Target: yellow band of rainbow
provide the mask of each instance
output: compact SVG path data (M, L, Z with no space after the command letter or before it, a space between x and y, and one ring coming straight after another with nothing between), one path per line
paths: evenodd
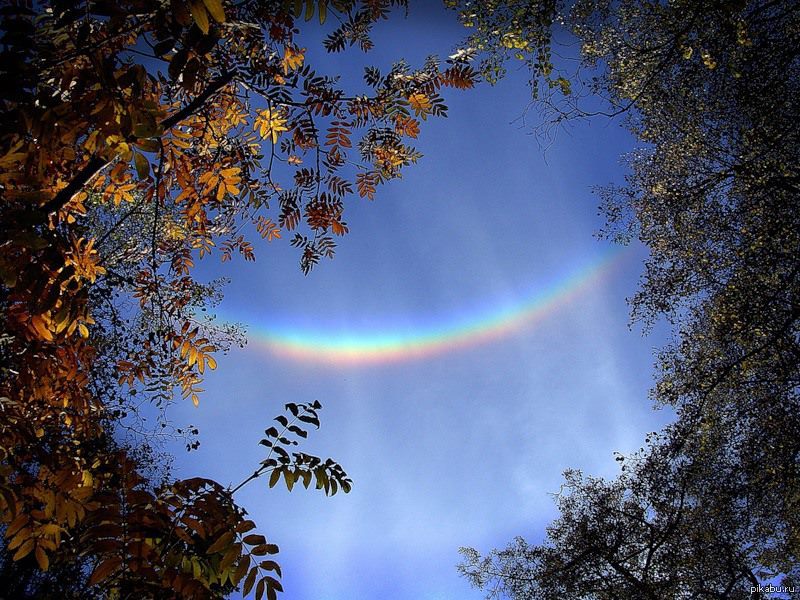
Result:
M528 329L608 277L620 263L624 253L618 248L613 248L595 260L570 271L547 285L541 285L511 301L497 303L490 307L455 316L444 317L425 325L380 327L335 330L301 326L293 319L279 323L250 325L250 340L255 346L283 359L334 366L358 366L417 360L487 343Z

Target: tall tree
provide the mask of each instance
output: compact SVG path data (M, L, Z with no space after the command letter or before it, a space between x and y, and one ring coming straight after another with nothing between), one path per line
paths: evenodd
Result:
M255 258L247 230L269 241L291 233L305 272L335 251L335 237L346 234L345 199L354 195L372 200L378 187L421 156L408 142L418 136L422 119L446 114L440 87L471 88L475 76L466 58L457 56L442 66L432 58L416 70L399 61L389 72L367 68L364 87L347 93L333 76L319 74L308 63L298 37L304 21L335 22L323 44L332 53L354 46L369 50L371 28L405 0L330 0L280 1L176 0L68 1L6 2L0 11L0 73L5 84L0 91L0 264L2 320L0 392L0 518L5 536L3 564L87 573L92 593L117 597L220 597L237 588L274 598L281 568L270 557L278 548L256 533L229 489L204 478L155 485L144 476L147 466L113 438L135 395L168 405L176 387L183 398L199 404L201 379L235 334L202 318L201 311L219 291L193 279L194 260L209 254ZM268 473L270 487L281 478L290 489L298 481L333 494L351 483L337 463L291 450L308 425L318 425L319 404L289 404L262 441L270 454L247 481ZM40 577L30 585L46 586L53 578Z
M799 121L800 63L800 8L792 1L668 2L585 0L572 3L504 2L508 17L493 28L525 39L524 16L540 15L539 31L564 22L579 42L583 69L565 92L544 82L546 118L562 119L604 114L623 115L641 145L631 156L627 186L602 191L609 235L623 242L637 236L650 250L640 291L632 300L633 317L647 324L665 316L674 326L675 340L659 353L659 369L652 399L677 409L677 423L651 451L668 474L685 463L691 474L687 495L705 511L709 522L732 507L739 523L722 529L720 544L729 544L726 532L735 529L735 552L761 581L783 576L796 581L800 548L800 397L800 306L798 193L800 189ZM564 543L568 523L589 523L601 513L613 514L622 531L636 532L647 525L628 518L621 503L603 504L596 491L607 488L625 496L648 484L648 471L633 470L614 483L572 481L573 503L587 512L577 521L566 511L537 551L562 553L573 577L579 580L582 567L596 564ZM483 20L498 16L463 3L461 16L481 28ZM499 54L505 48L480 28L474 39ZM540 570L532 570L533 589L548 589ZM721 584L717 592L724 597L740 595L747 578L734 591ZM692 573L678 570L677 574L691 590ZM573 589L573 597L594 597L588 588ZM474 559L470 568L478 583L490 584L475 569ZM691 537L691 520L680 520L686 534ZM610 588L607 594L625 596L624 588ZM641 560L647 551L645 547L628 558ZM513 561L495 555L511 571ZM609 104L598 112L598 95ZM655 509L655 519L669 518ZM510 571L500 570L501 581Z

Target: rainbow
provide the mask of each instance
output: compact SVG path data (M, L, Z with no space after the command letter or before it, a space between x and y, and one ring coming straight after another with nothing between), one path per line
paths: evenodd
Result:
M250 341L256 346L279 358L335 366L357 366L415 360L487 343L530 328L608 277L621 262L623 251L614 248L592 261L543 286L539 285L512 301L500 302L489 307L440 318L427 324L353 329L327 330L321 326L311 327L298 325L297 318L250 327Z

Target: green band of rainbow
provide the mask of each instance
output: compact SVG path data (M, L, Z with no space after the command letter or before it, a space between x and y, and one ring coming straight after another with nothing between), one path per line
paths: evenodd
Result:
M615 248L591 262L571 271L547 285L537 287L514 301L497 304L457 316L439 319L438 323L418 326L373 327L361 330L351 329L336 331L300 326L293 320L250 326L250 341L275 356L296 361L310 362L335 366L379 364L420 359L489 342L529 328L609 276L621 261L623 252Z

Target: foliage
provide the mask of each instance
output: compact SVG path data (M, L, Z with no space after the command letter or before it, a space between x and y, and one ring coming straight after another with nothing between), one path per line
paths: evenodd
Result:
M339 87L337 77L320 74L308 62L298 37L303 20L336 21L323 46L337 53L350 46L371 48L370 29L405 0L307 0L303 1L143 0L63 2L7 2L0 11L0 72L10 84L0 89L0 196L2 337L0 341L0 516L11 561L66 573L89 569L86 594L146 597L220 597L237 588L274 598L281 570L267 557L278 549L254 532L227 488L204 478L153 485L145 475L148 466L115 441L121 430L137 431L137 405L149 401L163 410L177 394L198 404L204 372L217 366L215 355L240 340L239 332L203 316L218 298L221 282L202 284L193 277L194 262L208 255L256 257L248 232L269 241L291 234L306 273L325 256L333 256L337 237L346 234L345 199L355 195L372 200L379 185L397 177L421 156L410 144L428 117L446 115L441 87L470 88L476 76L465 57L456 56L443 65L433 57L417 70L400 61L387 73L368 67L364 89L349 93ZM268 473L273 485L281 475L290 489L297 480L330 493L351 488L349 479L335 462L289 451L290 434L306 437L298 424L278 420L287 430L265 438L271 454L250 479ZM318 405L286 405L300 423L316 424ZM142 431L139 438L150 439L158 433Z
M670 429L659 436L651 433L646 450L629 458L617 457L624 464L621 476L609 482L569 470L556 502L561 516L548 527L546 542L535 546L518 537L503 550L494 550L482 558L474 549L461 548L464 559L458 570L475 586L485 590L490 598L505 596L513 599L562 598L743 598L762 597L750 591L775 576L773 570L762 567L762 552L770 546L770 533L758 528L750 506L740 502L740 490L744 477L734 466L721 460L700 463L685 455L674 457L675 430ZM796 568L793 577L785 578L782 585L796 586Z
M584 568L601 579L595 581L608 597L630 596L633 579L645 584L653 597L681 596L659 588L659 578L673 572L687 591L701 575L723 597L738 597L755 575L761 582L784 576L796 582L800 536L800 455L798 382L800 378L800 293L797 195L800 190L798 108L800 12L794 2L764 1L717 3L586 0L558 5L553 23L565 22L580 42L584 73L576 79L611 105L603 114L622 115L641 145L631 156L627 186L602 190L608 235L623 242L638 237L650 250L640 290L632 300L633 317L649 325L663 316L674 326L675 340L659 353L654 401L676 408L678 421L649 449L648 466L631 470L614 482L569 478L570 500L561 500L562 518L552 525L544 545L512 547L484 565L471 553L468 567L474 582L490 590L492 583L511 586L511 576L530 578L528 590L546 590L561 584L571 597L605 597L591 589ZM674 538L695 539L703 527L719 527L720 537L691 552L692 565L681 565L681 552L651 557L656 561L649 573L641 566L649 548L638 537L675 513L667 507L637 521L623 500L630 497L638 508L654 502L651 480L658 468L671 475L663 492L685 480L693 514L676 521ZM580 94L545 99L545 115L556 120L597 114ZM595 548L612 527L626 535L613 552L583 554L581 548ZM733 588L719 579L725 551L732 562L728 572ZM614 558L622 566L636 564L629 579L610 562ZM539 2L524 2L532 13L541 10ZM559 582L547 583L545 573Z

